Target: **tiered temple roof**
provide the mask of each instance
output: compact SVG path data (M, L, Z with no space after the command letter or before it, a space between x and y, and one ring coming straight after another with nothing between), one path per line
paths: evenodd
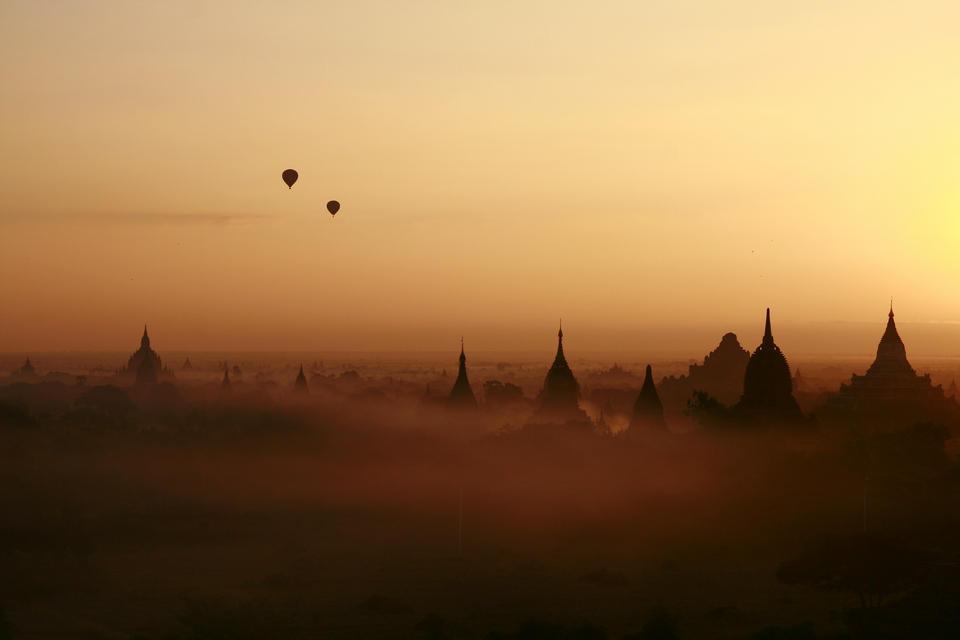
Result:
M154 366L153 361L149 358L142 358L139 366L136 371L136 379L135 384L139 387L150 387L158 382L157 370Z
M126 378L137 377L144 360L149 358L156 377L161 378L173 378L172 372L162 366L161 359L157 354L150 346L150 339L147 332L147 327L145 326L140 348L130 357L126 366L119 371L119 375Z
M864 375L853 374L850 385L842 384L838 395L829 399L826 408L828 412L881 416L886 419L899 410L908 412L911 420L932 419L942 419L939 413L956 411L957 402L945 396L942 386L932 384L929 374L919 376L906 358L905 347L897 329L891 304L886 328L879 343L875 360ZM918 410L930 411L939 415L917 415Z
M705 357L703 363L690 365L688 375L676 377L672 376L663 379L659 389L661 396L669 402L684 404L689 399L694 391L705 391L725 403L732 404L737 402L743 393L743 381L747 365L750 359L750 352L743 348L734 333L727 333L722 338L718 346Z

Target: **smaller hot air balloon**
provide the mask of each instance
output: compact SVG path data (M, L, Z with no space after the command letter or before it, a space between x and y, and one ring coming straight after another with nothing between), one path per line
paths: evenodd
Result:
M333 217L339 211L340 207L340 203L336 200L332 200L327 203L327 209Z
M283 181L292 189L293 184L297 181L298 177L298 172L292 169L288 169L282 172L282 177Z

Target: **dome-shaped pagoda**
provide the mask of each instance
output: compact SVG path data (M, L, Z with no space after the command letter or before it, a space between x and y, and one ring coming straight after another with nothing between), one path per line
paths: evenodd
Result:
M774 341L772 334L769 309L767 309L765 331L762 343L751 356L746 368L744 379L743 395L735 410L742 419L784 423L792 423L802 421L803 415L792 393L792 383L789 365L786 358Z

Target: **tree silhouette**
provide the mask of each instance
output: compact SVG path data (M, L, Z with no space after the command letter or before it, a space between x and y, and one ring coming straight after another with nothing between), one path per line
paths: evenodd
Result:
M910 585L916 570L918 555L901 539L875 534L835 535L821 534L808 541L797 558L784 562L777 571L778 579L790 585L800 584L823 590L847 592L857 594L863 609L879 607L885 597L905 592Z

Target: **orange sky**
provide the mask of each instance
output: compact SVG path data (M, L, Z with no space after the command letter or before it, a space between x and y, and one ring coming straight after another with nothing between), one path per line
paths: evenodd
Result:
M775 336L808 353L844 347L843 339L821 340L823 323L866 323L862 345L876 345L891 295L904 328L914 322L926 353L960 354L960 3L955 2L495 2L46 2L33 0L0 5L0 350L134 349L143 323L167 349L455 349L462 333L479 349L551 348L558 316L583 348L634 351L698 350L733 329L754 349L767 305L774 308ZM301 180L289 191L279 178L285 168L298 169ZM343 203L335 220L323 211L329 198Z

